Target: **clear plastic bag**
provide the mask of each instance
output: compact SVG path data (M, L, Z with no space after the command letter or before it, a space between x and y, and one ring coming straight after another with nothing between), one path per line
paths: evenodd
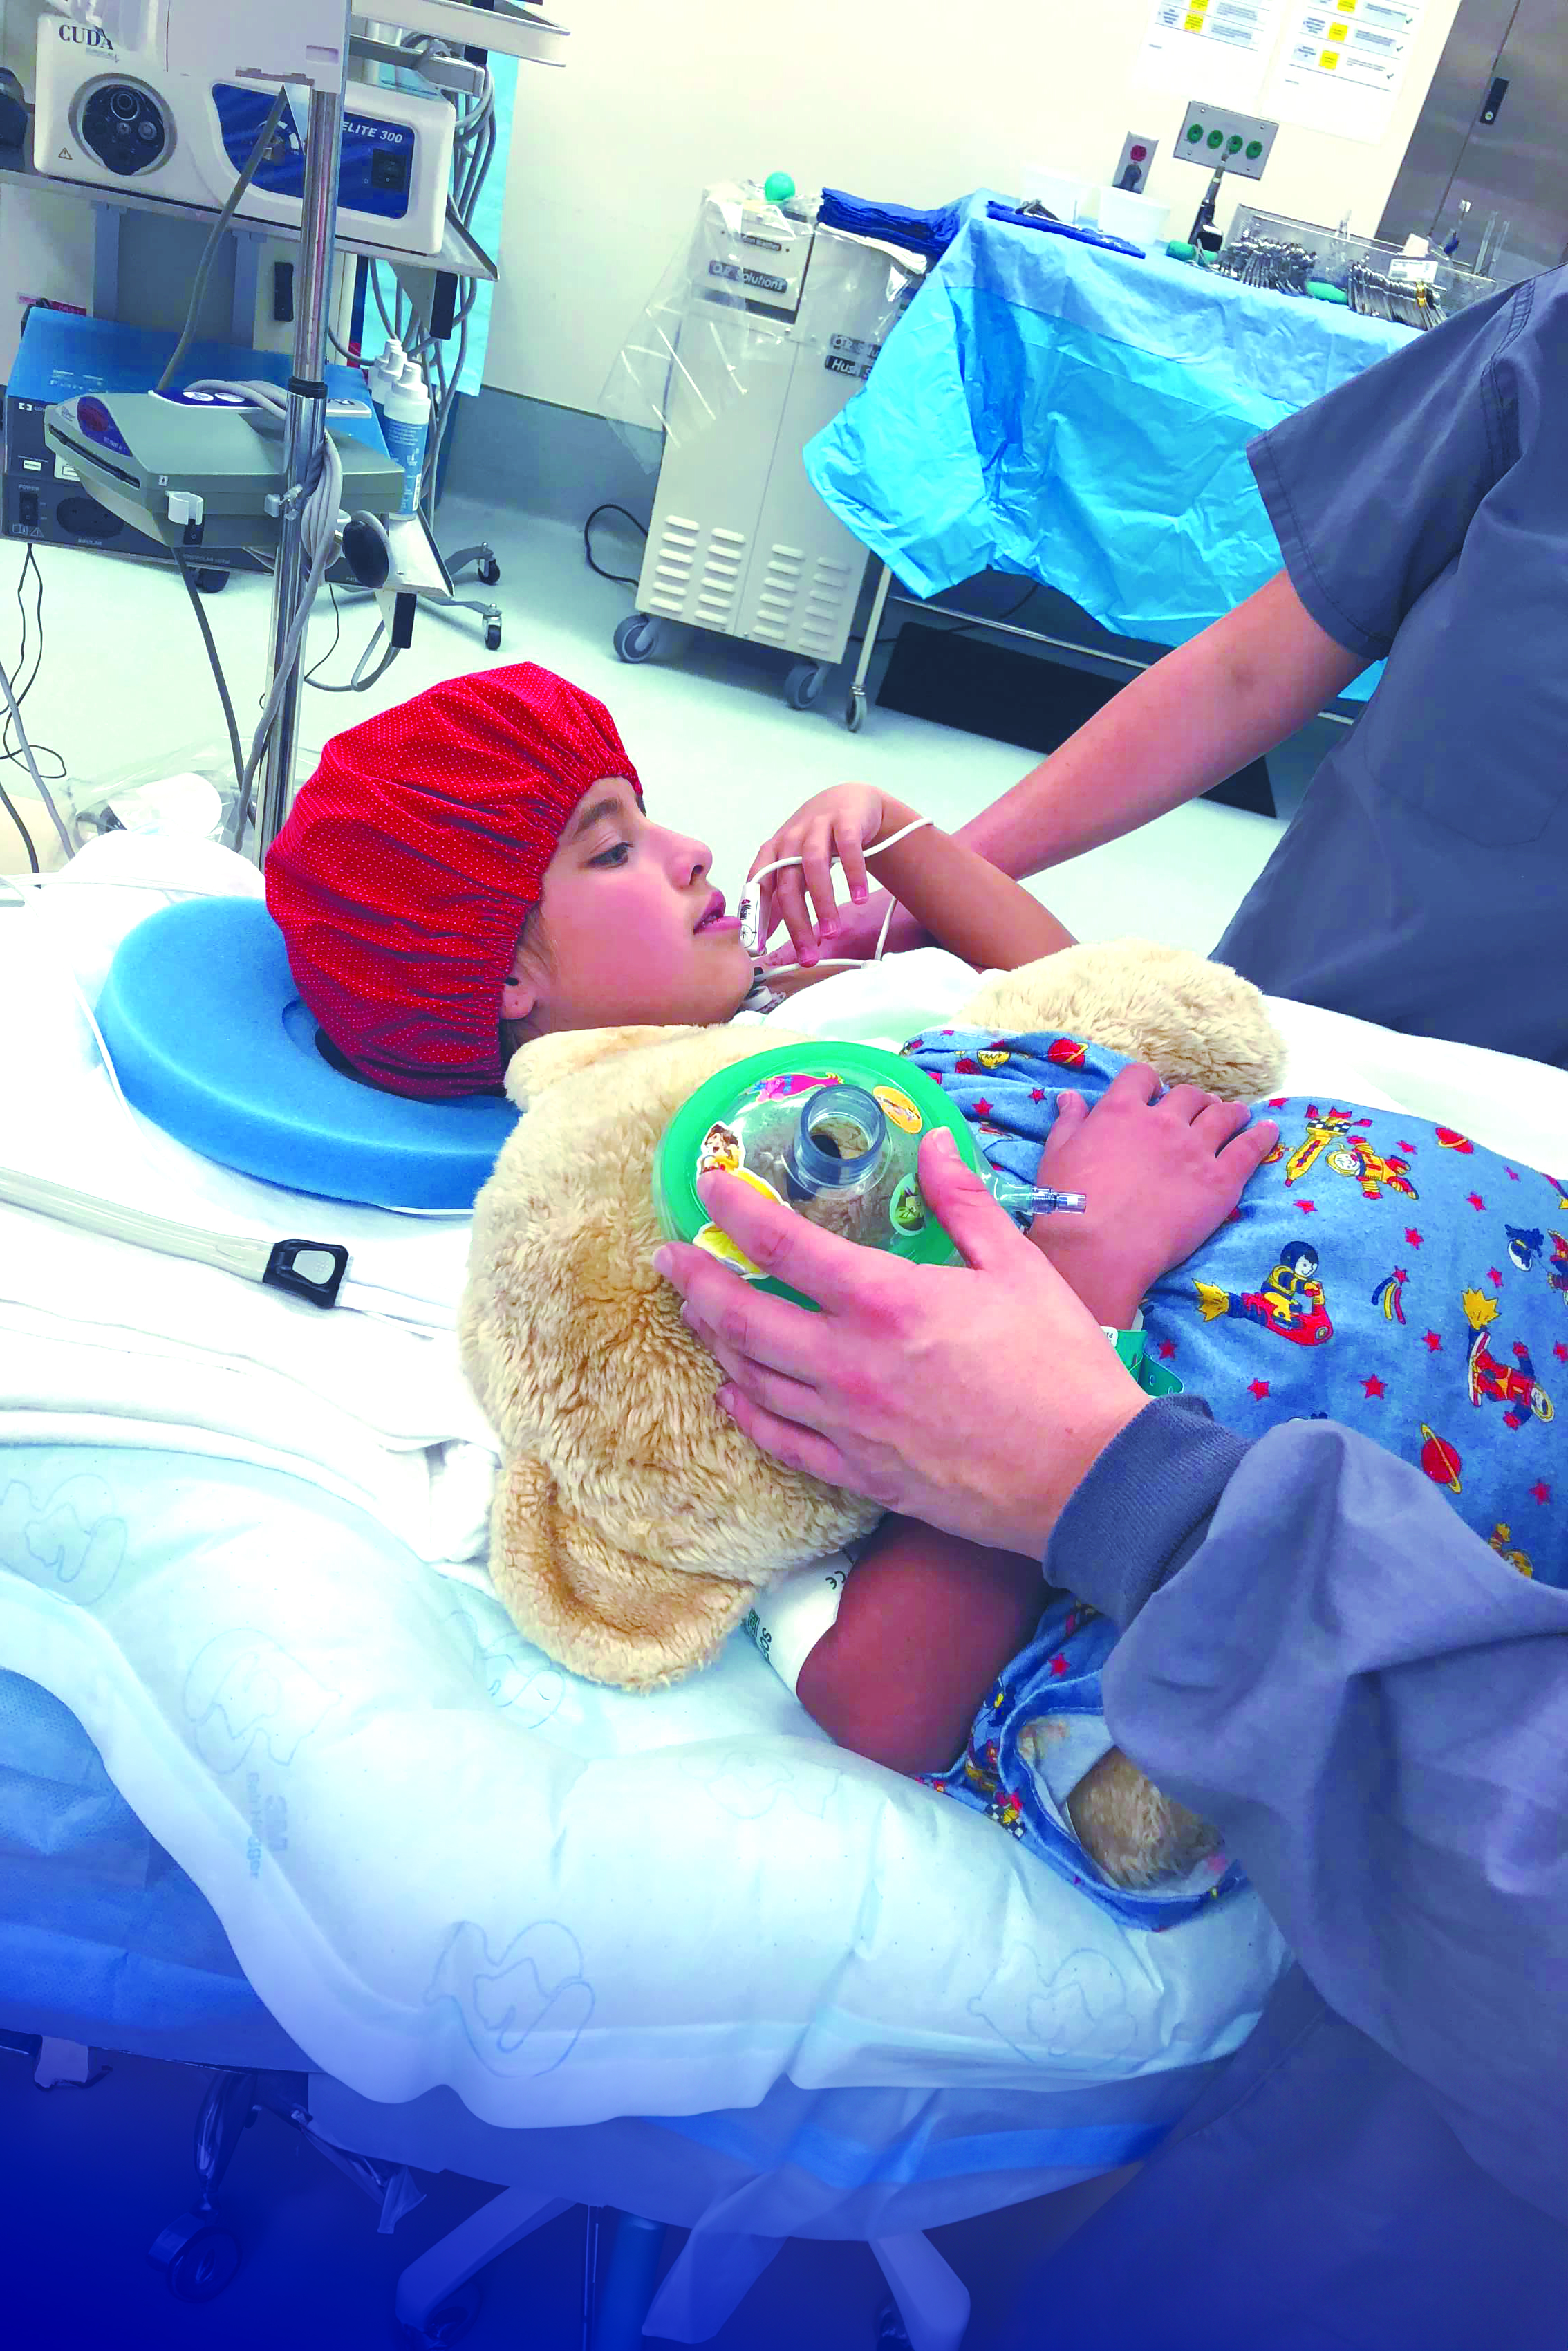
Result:
M750 183L722 184L706 191L695 225L619 351L600 400L601 413L644 470L656 473L666 447L683 445L711 429L733 406L761 391L768 370L791 368L802 346L821 348L824 367L856 390L923 274L913 256L817 224L819 199L772 204Z
M70 813L61 800L61 812L78 846L102 833L120 829L221 841L226 839L238 797L228 745L210 737L159 747L131 761L112 778L69 778ZM57 799L66 786L54 786Z

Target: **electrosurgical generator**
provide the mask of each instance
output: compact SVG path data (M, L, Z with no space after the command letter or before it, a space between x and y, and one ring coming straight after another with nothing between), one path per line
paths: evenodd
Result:
M241 68L234 11L205 0L103 0L94 8L51 0L65 15L44 13L38 26L34 161L40 174L216 211L228 198L267 117L273 89ZM442 248L453 157L454 110L438 92L415 93L372 79L350 79L343 92L337 226L346 242L391 254L428 259ZM463 0L392 0L377 13L415 30L550 63L563 36L531 9L481 10ZM275 132L237 210L241 218L298 230L304 190L306 105L304 91ZM300 19L300 59L310 55L313 9L308 0L280 0L269 15Z

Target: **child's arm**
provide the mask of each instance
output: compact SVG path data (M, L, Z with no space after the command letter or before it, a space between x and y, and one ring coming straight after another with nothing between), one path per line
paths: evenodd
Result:
M807 1656L796 1687L801 1703L840 1744L908 1774L946 1770L961 1752L976 1712L1004 1666L1030 1640L1047 1591L1039 1562L953 1538L904 1518L885 1519L844 1585L837 1622ZM1065 1092L1040 1163L1039 1182L1089 1194L1087 1215L1038 1218L1031 1235L1101 1322L1126 1329L1148 1288L1223 1225L1277 1138L1279 1128L1190 1085L1162 1092L1153 1068L1136 1063L1122 1071L1093 1108Z
M800 1669L796 1693L808 1712L840 1745L910 1776L947 1770L964 1750L976 1712L1004 1667L1030 1639L1048 1596L1040 1561L986 1549L904 1518L889 1517L881 1524L844 1583L837 1620L811 1649Z
M879 855L875 844L916 821L914 810L868 786L834 788L810 799L760 849L751 869L752 877L783 858L802 861L768 877L764 885L764 938L782 919L803 967L830 960L838 914L831 865L837 857L856 904L869 895L868 872L916 918L942 947L980 968L1012 969L1074 943L1071 935L1025 888L960 841L928 824Z

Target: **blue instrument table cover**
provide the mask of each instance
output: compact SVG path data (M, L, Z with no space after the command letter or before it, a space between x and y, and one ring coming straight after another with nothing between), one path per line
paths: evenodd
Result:
M805 449L812 486L849 528L920 596L931 598L988 569L1036 579L1071 597L1103 627L1122 636L1176 646L1231 610L1281 568L1281 551L1244 453L1252 439L1399 347L1414 330L1236 281L1150 252L1144 260L988 219L976 208L889 337L864 387ZM1379 667L1349 690L1368 694Z

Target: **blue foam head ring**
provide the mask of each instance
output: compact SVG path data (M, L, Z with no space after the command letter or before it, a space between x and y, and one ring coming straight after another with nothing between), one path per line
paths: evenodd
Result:
M125 1096L142 1114L202 1155L266 1181L329 1198L396 1208L467 1210L488 1176L517 1115L505 1098L478 1095L448 1102L413 1101L377 1091L333 1068L319 1050L317 1022L295 987L281 933L259 900L203 897L172 904L137 925L116 952L96 1013Z

